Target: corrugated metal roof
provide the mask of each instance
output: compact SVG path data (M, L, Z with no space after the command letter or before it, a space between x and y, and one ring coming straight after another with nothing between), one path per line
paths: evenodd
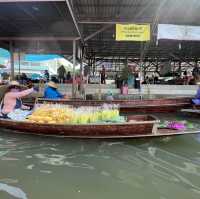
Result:
M107 23L123 22L136 23L151 23L152 28L155 24L155 28L152 32L152 41L146 44L146 56L168 56L168 52L175 52L183 55L187 53L191 56L196 57L200 56L200 42L182 42L182 49L178 49L178 42L161 42L157 47L155 40L157 23L185 24L186 25L200 25L200 17L199 13L200 7L200 0L72 0L73 8L83 35L85 38L103 27ZM17 37L22 36L78 36L77 32L72 21L69 11L65 2L32 2L27 3L1 3L0 10L0 36L13 36ZM96 54L96 56L113 56L117 55L130 56L140 56L141 47L139 42L115 42L115 26L113 25L108 28L87 41L86 46L86 52ZM29 53L43 53L66 54L72 54L72 42L61 42L57 41L45 42L33 42L29 41L23 42L15 42L15 47L20 49Z
M183 24L188 25L200 25L200 17L199 12L200 4L200 0L73 0L74 8L80 25L83 25L83 35L86 37L91 34L100 29L107 23L123 22L136 23L151 23L152 27L154 27L152 33L152 40L150 43L146 43L146 56L162 56L169 57L168 53L171 52L177 53L185 56L186 52L191 56L195 57L199 57L200 53L200 42L182 42L182 49L177 48L180 42L161 42L158 47L156 44L157 24L160 23ZM115 27L114 25L87 41L87 52L99 56L132 56L139 57L141 52L141 46L139 42L115 42Z

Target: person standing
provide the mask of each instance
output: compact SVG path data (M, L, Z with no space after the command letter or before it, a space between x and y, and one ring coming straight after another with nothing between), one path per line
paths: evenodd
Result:
M81 85L81 76L79 75L78 74L75 78L78 89L78 91L80 91Z
M193 70L192 73L193 76L196 84L198 82L200 81L200 69L198 65L196 65Z
M48 70L45 70L44 75L45 78L47 82L49 81L49 77L50 77Z
M192 99L193 104L196 105L200 105L200 82L195 83L199 86L198 87L196 95L194 99Z
M69 70L66 77L67 83L71 83L72 77L70 72Z
M58 69L57 71L58 75L59 83L65 83L65 79L66 71L64 66L62 64Z
M102 69L100 73L101 77L101 84L106 84L106 80L105 82L106 77L106 73L104 65L102 65Z
M187 71L184 71L183 74L183 79L184 83L183 81L184 85L188 85L188 75Z

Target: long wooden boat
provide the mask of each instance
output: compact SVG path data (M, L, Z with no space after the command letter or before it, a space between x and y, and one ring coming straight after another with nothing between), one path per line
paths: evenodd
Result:
M124 113L131 112L138 112L142 113L155 112L175 112L180 110L184 108L190 108L191 106L191 98L185 98L181 97L183 98L168 98L154 99L134 100L115 100L111 101L101 100L56 100L40 98L37 99L37 103L50 103L54 104L55 103L71 105L75 107L84 106L101 106L106 103L107 104L115 104L119 105L120 111L121 112L126 112Z
M191 115L200 117L200 109L181 109L181 111L182 113Z
M198 133L198 131L196 130L186 132L166 129L159 129L157 128L159 120L152 116L136 115L138 116L127 116L127 123L105 124L95 124L69 125L55 124L57 125L49 124L42 124L26 122L20 122L9 120L0 119L0 127L3 128L14 130L15 133L39 135L52 136L64 137L75 138L104 138L102 139L109 138L136 138L157 137L172 136L185 134Z
M9 120L0 120L0 127L15 130L29 132L35 134L54 135L58 135L70 137L119 137L141 135L151 134L156 133L157 129L157 125L160 121L154 117L156 116L140 115L136 115L134 116L128 116L126 123L115 123L93 124L82 124L78 125L64 124L43 124L39 123L21 122Z

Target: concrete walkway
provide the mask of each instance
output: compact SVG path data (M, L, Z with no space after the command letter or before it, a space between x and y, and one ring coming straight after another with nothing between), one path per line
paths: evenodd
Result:
M188 85L142 85L141 92L141 94L138 89L129 89L129 94L136 95L140 94L145 95L161 95L180 96L193 96L195 95L198 88L198 86ZM116 85L101 85L101 86L93 84L87 84L89 85L85 85L85 93L88 94L95 94L99 93L99 90L101 90L101 93L104 94L108 93L108 91L112 91L113 94L120 94L120 89L116 89L115 86ZM73 85L67 84L61 84L60 83L59 88L60 91L69 95L71 94L72 86Z

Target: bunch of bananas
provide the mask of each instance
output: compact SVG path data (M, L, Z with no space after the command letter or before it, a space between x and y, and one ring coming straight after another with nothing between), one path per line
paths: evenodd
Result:
M28 120L29 122L42 123L54 124L59 123L59 124L66 123L70 123L72 119L73 113L71 109L67 108L53 108L45 106L44 106L37 109L28 117Z
M28 122L38 123L51 124L84 124L95 123L103 121L111 121L115 118L119 117L119 113L118 109L111 109L105 110L103 109L99 110L95 109L91 111L84 111L79 109L75 109L67 107L62 106L60 107L43 105L35 110L28 118Z

